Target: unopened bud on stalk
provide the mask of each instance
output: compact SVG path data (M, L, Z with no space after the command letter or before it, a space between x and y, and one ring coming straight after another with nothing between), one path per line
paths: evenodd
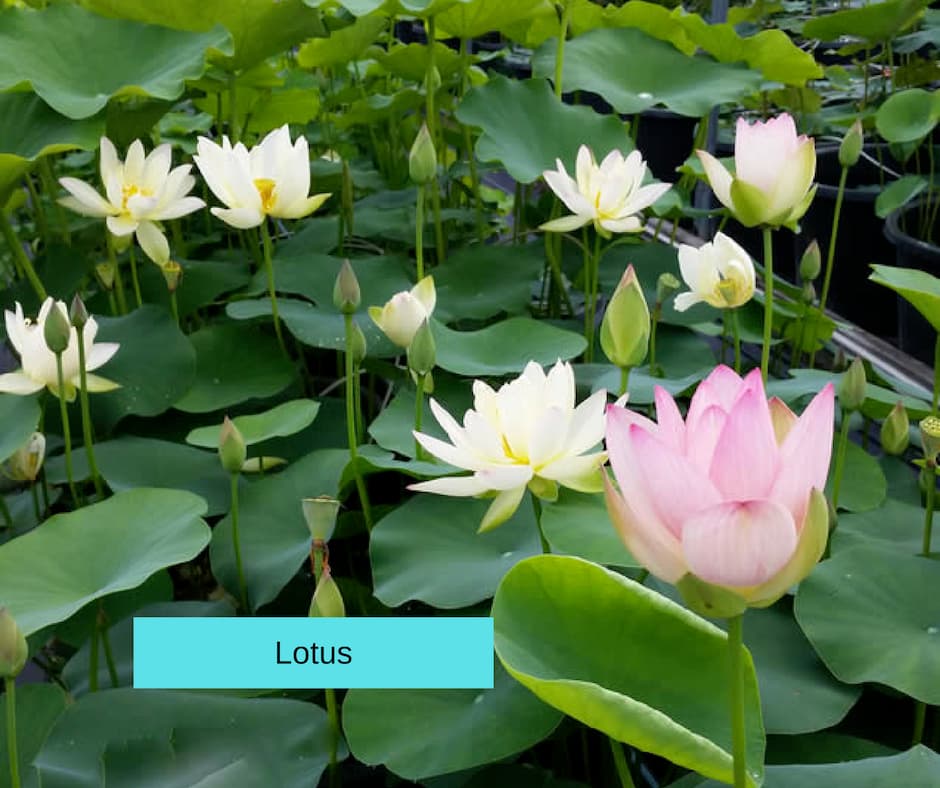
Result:
M36 479L43 463L46 445L46 440L42 432L34 432L30 437L4 464L3 470L5 475L13 481L31 482Z
M433 370L436 360L436 347L429 321L425 318L420 325L411 343L407 349L407 360L409 368L416 374L420 376L426 375Z
M183 272L179 263L173 260L169 260L160 266L169 292L174 293L177 289L181 280Z
M804 303L811 305L816 301L816 290L813 282L807 281L802 285L801 297Z
M340 506L339 501L329 496L320 496L313 498L303 498L302 503L302 510L307 526L314 541L328 542L335 529L337 516Z
M841 142L839 150L839 162L842 167L851 167L856 164L860 156L864 140L863 128L860 119L856 119Z
M925 460L929 463L936 463L937 456L940 451L940 418L933 416L928 416L922 420L919 424L921 439Z
M49 350L58 355L62 353L68 348L71 334L71 326L63 304L59 301L54 301L44 323L44 339Z
M437 169L437 154L426 123L421 127L411 149L409 156L409 173L412 180L418 184L424 184L429 182L435 177Z
M902 455L908 447L910 442L909 430L910 424L907 412L902 402L898 401L881 424L880 437L882 448L888 455Z
M78 293L76 293L70 305L70 320L72 325L80 332L88 321L89 315L83 301Z
M95 268L96 273L101 284L106 290L110 291L113 289L115 277L115 273L114 266L109 262L103 262L96 265Z
M647 354L651 328L651 321L648 306L632 265L628 265L606 309L601 327L600 338L602 349L610 362L621 368L632 368L642 363Z
M864 365L861 359L856 357L842 377L837 390L839 402L842 408L851 412L859 410L866 399L866 378Z
M26 663L28 656L28 647L26 639L13 617L6 608L0 608L0 678L14 678L21 672Z
M818 242L814 239L806 248L801 259L799 269L800 279L804 282L812 282L818 277L821 271L821 254Z
M351 337L350 347L353 363L356 366L360 365L367 355L367 342L365 336L357 323L352 320L350 329Z
M310 608L308 613L309 617L345 617L345 607L340 589L333 579L328 565L325 565L311 602Z
M342 264L335 281L333 295L333 301L336 308L345 314L352 314L358 309L361 299L360 285L349 260L345 259Z
M664 304L669 297L680 289L681 283L677 277L670 273L664 272L657 278L656 293L656 300L658 304Z
M232 475L240 473L247 456L247 449L242 435L233 422L226 415L219 436L219 456L223 469Z

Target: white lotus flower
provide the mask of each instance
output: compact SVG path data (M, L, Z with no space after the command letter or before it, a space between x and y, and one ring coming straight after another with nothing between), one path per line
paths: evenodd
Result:
M528 486L536 496L554 500L559 485L583 492L596 492L603 488L600 467L607 457L604 451L585 454L600 442L605 430L606 390L599 391L575 408L575 378L570 364L558 361L547 375L539 364L530 361L520 377L503 385L496 391L482 381L473 381L474 408L466 412L462 427L432 397L430 404L435 417L450 439L451 443L417 432L413 436L430 454L451 465L473 471L471 476L445 477L410 485L409 489L453 496L471 496L496 495L481 524L480 531L490 530L508 519L518 506Z
M603 237L609 237L611 233L638 232L642 230L643 224L638 214L655 202L670 188L670 184L659 183L642 186L646 172L646 165L639 151L634 150L625 159L618 150L610 151L598 167L591 149L581 144L576 158L576 180L570 177L560 159L556 159L556 171L548 170L542 173L547 183L573 214L553 220L541 225L542 230L567 232L593 222L595 228Z
M424 276L410 291L402 291L394 295L383 307L371 306L368 311L370 317L392 342L400 347L407 349L423 321L430 319L436 304L436 293L433 276Z
M712 242L706 243L698 248L683 244L679 246L678 253L679 264L682 276L691 291L678 294L675 299L676 311L684 311L693 305L703 301L717 308L734 308L742 305L753 297L755 286L755 269L749 254L727 235L717 232Z
M10 373L0 374L0 392L29 396L45 387L58 397L58 384L56 356L47 346L44 335L45 321L53 308L60 309L68 321L68 311L64 302L49 297L43 303L35 323L24 316L20 303L15 303L15 312L4 310L7 337L21 358L22 369ZM119 343L94 343L98 325L90 316L83 329L83 338L87 373L104 365L119 350ZM72 401L80 384L80 376L77 329L71 326L68 348L61 354L66 401ZM93 392L104 392L118 388L119 384L93 374L86 374L87 389Z
M100 143L100 171L106 194L106 199L86 183L76 178L62 177L59 182L71 195L59 200L61 204L83 215L106 218L108 228L114 236L127 236L134 233L140 246L151 260L162 266L169 260L169 246L158 222L182 217L204 207L204 202L198 197L186 196L195 184L195 179L190 173L191 165L181 165L171 170L171 148L169 144L158 145L147 157L140 139L130 145L125 162L121 162L109 138L102 137Z
M307 139L301 135L292 145L288 125L286 124L270 133L249 151L240 141L233 146L225 135L220 146L204 136L198 139L194 160L212 192L226 207L212 207L210 212L233 227L244 229L260 226L267 216L292 219L304 217L317 209L329 198L330 194L308 195L310 187L310 165Z

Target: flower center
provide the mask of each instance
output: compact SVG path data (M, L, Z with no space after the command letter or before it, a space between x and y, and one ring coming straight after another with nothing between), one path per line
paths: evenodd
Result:
M130 198L136 195L147 196L151 196L152 192L149 190L139 188L137 185L131 184L122 186L122 202L121 207L123 212L128 212L128 202Z
M276 184L273 179L265 178L259 178L254 180L254 184L260 195L262 203L262 209L265 213L269 213L273 209L275 202L275 194Z
M739 283L735 279L727 278L721 278L716 288L716 292L719 298L726 304L730 306L737 305L741 297Z

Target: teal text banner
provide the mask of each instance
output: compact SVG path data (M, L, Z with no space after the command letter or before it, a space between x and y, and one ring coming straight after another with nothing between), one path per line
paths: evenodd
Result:
M144 617L134 619L134 687L156 689L431 688L492 688L494 672L493 619L466 617L454 618L178 618Z

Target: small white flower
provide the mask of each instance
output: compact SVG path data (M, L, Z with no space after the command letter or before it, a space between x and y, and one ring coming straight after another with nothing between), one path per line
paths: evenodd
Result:
M394 295L383 307L371 306L368 312L373 321L393 343L405 349L409 347L422 322L430 319L436 304L436 293L433 277L429 275L425 277L409 291L402 291Z
M635 150L625 158L618 150L610 151L598 167L591 149L581 144L576 158L576 180L570 177L560 159L556 160L557 171L548 170L542 173L547 183L573 214L550 221L542 225L541 229L560 232L568 232L592 222L596 230L604 237L609 237L611 233L640 232L643 226L638 214L655 202L670 188L670 184L659 183L642 186L646 172L646 165L639 151Z
M430 404L435 417L450 439L451 443L417 432L413 435L427 451L447 464L473 471L471 476L445 477L410 485L409 489L453 496L477 496L497 494L480 525L480 531L490 530L508 519L518 507L527 487L540 497L554 500L558 485L585 492L596 492L603 488L599 469L606 459L605 451L585 454L600 442L605 430L606 391L600 390L575 408L575 378L570 364L558 361L547 375L535 361L528 364L520 377L503 385L496 391L482 381L473 381L474 408L466 412L462 427L432 397Z
M4 462L0 470L8 478L14 481L35 481L42 466L46 448L46 439L42 432L33 432L24 445L17 449L11 457Z
M17 301L14 312L5 309L5 322L8 339L21 358L22 369L10 373L0 374L0 392L29 396L45 387L58 397L58 382L56 356L47 346L44 335L45 321L53 308L60 309L67 319L68 311L64 302L54 301L50 296L43 303L35 323L24 317L21 305ZM107 363L119 348L119 343L93 343L98 327L94 318L89 318L82 330L87 373ZM70 330L69 345L62 354L63 376L66 400L72 401L80 384L80 375L77 330L73 325ZM92 392L104 392L118 388L119 384L93 374L86 374L87 389Z
M233 146L225 135L220 146L204 136L198 139L194 160L212 192L226 207L212 207L210 212L233 227L244 229L260 226L267 216L290 219L301 218L313 212L329 198L330 194L308 195L310 187L310 165L307 139L301 135L292 145L288 125L286 124L270 133L249 151L240 141Z
M755 268L748 253L729 237L718 231L712 241L697 248L684 244L679 246L678 257L682 276L691 291L678 294L675 299L676 311L684 311L693 305L703 301L717 308L734 308L742 305L752 298L755 288Z
M106 194L106 199L83 181L69 177L60 178L60 184L71 194L58 202L82 215L106 218L108 228L114 236L128 236L134 232L141 247L150 259L161 266L169 260L169 244L157 222L182 217L203 207L205 203L197 197L187 196L196 181L190 173L191 165L182 165L171 170L171 147L167 144L160 145L145 157L141 140L136 140L130 145L125 162L121 162L109 138L102 137L100 143L100 171Z

